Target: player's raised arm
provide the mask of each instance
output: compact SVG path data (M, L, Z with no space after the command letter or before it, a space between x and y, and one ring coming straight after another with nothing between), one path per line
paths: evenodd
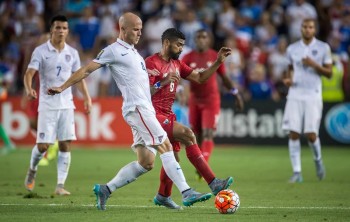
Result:
M90 63L85 66L82 67L74 73L72 75L64 84L58 87L52 87L48 89L48 94L50 95L54 95L60 93L69 87L75 84L88 76L89 76L89 74L102 66L102 65L93 61L90 62Z
M204 70L199 72L195 70L186 78L187 80L195 82L201 84L205 82L209 79L211 75L215 73L215 72L226 58L228 56L231 54L232 50L231 48L223 47L219 51L217 59L215 61L211 66Z

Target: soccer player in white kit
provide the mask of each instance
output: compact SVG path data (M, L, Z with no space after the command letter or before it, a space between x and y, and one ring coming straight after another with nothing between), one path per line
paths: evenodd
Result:
M288 86L290 86L287 98L282 125L283 129L289 131L289 152L293 170L293 174L289 181L290 183L302 182L301 165L301 155L300 134L304 133L313 152L317 176L322 181L325 177L325 169L322 161L320 140L318 136L319 128L322 115L323 102L322 101L322 91L321 74L329 78L332 76L332 61L330 48L328 44L315 38L316 28L316 22L312 19L303 20L301 29L302 35L301 40L290 45L287 49L287 55L289 62L289 67L287 77L283 82Z
M32 87L32 78L38 70L40 80L40 84L37 133L36 144L33 148L29 167L25 181L25 186L27 190L32 191L35 185L35 179L39 162L43 156L43 153L48 149L49 145L54 143L56 139L59 141L59 150L57 164L58 179L55 194L60 195L70 195L70 192L64 189L64 184L68 175L71 157L70 148L71 141L76 139L75 132L73 95L70 89L59 95L51 96L47 94L48 88L66 81L72 74L80 68L80 59L77 50L65 43L69 31L67 17L58 15L52 18L50 32L51 36L48 41L35 48L24 77L24 83L26 95L30 99L38 99L36 91ZM84 81L80 81L77 85L78 89L83 93L86 112L89 113L91 106L91 100Z
M52 95L63 92L69 87L87 76L96 69L106 65L110 68L113 77L122 93L123 99L122 113L125 121L128 123L132 130L134 143L132 145L133 150L137 153L138 160L130 163L121 168L115 177L106 184L96 184L93 189L97 199L97 208L100 210L106 210L106 202L112 192L134 181L140 176L153 168L156 153L158 150L164 168L167 174L179 189L182 194L184 205L189 206L197 202L206 200L211 197L211 193L199 193L190 188L187 183L181 168L174 156L172 146L168 138L166 133L156 118L154 109L152 105L150 92L149 79L144 60L133 46L138 43L141 35L142 23L140 18L132 13L124 13L119 20L120 32L119 37L116 42L104 48L94 60L74 73L68 80L59 87L53 87L47 91Z

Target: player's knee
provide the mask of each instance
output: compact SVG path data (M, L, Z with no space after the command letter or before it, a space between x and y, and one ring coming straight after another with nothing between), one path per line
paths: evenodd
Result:
M154 163L152 162L147 162L149 163L145 163L141 164L142 167L148 171L152 170L154 167Z
M59 150L62 152L69 152L70 150L70 141L59 141Z
M296 140L297 140L301 137L300 136L298 133L294 132L290 132L289 135L289 139Z
M176 139L182 143L186 146L192 145L192 144L196 143L196 139L195 135L191 129L187 127L182 127L180 131L177 132L177 134Z
M185 127L184 130L183 134L184 134L187 139L188 137L188 140L192 142L197 140L196 139L194 132L190 129L191 128Z
M39 143L38 145L37 143L37 147L39 151L39 152L43 153L47 151L49 146L49 144L43 143Z
M312 134L314 133L310 134L307 134L307 138L309 142L314 143L315 142L317 138L316 134Z

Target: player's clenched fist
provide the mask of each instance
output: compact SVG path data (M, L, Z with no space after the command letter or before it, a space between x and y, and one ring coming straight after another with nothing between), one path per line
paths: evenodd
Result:
M47 91L47 92L49 95L53 95L61 93L63 90L59 87L51 87L53 88L49 88Z
M221 62L223 62L227 56L228 56L232 53L232 49L227 47L222 47L218 53L218 60Z
M33 99L37 99L37 94L35 90L34 89L30 89L29 92L26 93L28 98L31 100Z

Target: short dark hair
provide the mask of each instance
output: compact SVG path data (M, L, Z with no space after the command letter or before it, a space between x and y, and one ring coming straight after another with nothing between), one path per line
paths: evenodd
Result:
M200 29L195 32L196 34L200 33L205 32L209 34L208 30L206 29L202 28Z
M170 41L175 41L173 40L181 39L185 40L185 36L182 32L175 28L170 28L166 30L165 30L162 35L161 37L162 43L167 39Z
M57 15L53 17L52 17L50 25L52 26L55 21L68 22L68 18L67 20L66 16L62 15Z
M309 22L313 22L315 26L319 25L317 24L317 20L313 18L305 18L304 20L303 18L302 24Z

